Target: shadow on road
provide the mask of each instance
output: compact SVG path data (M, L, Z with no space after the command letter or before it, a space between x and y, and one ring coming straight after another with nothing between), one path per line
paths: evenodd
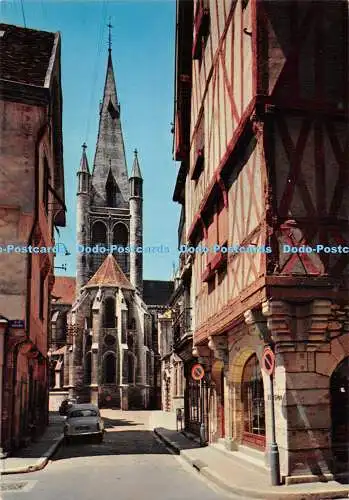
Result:
M56 453L52 458L53 461L78 457L108 456L119 455L157 454L162 455L170 453L165 446L156 440L152 431L137 431L130 430L126 431L110 431L105 434L103 443L97 443L92 437L79 437L68 443L64 442Z
M103 416L103 421L106 429L123 426L142 426L145 424L141 423L136 423L136 422L123 419L113 419Z

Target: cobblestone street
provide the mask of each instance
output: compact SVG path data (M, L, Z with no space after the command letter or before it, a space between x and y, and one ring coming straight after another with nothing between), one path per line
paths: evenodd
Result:
M216 500L228 498L225 494L216 491L203 480L180 462L178 458L170 453L163 444L158 441L151 430L152 413L144 411L136 412L121 412L117 410L105 410L103 416L107 429L104 444L96 444L91 441L76 441L69 445L63 444L44 470L38 472L7 477L2 482L13 486L11 490L3 491L4 500L17 499L19 492L25 492L27 500L55 500L60 498L70 500L115 500L135 500L139 498L146 499L173 500L189 498L195 500Z

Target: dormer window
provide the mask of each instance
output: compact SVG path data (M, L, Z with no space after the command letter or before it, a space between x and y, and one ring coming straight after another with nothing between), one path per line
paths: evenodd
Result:
M113 118L111 119L116 119L118 117L118 113L110 99L107 110L108 109L109 114Z

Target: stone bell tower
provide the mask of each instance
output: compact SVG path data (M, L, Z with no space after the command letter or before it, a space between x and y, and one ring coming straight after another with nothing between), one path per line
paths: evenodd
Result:
M121 111L117 93L112 59L111 40L111 34L109 30L109 42L107 66L103 97L100 107L99 128L92 173L90 173L86 154L86 144L83 145L83 152L78 175L77 206L77 244L92 247L98 246L105 248L116 245L121 249L130 245L141 246L143 242L142 201L142 186L143 182L139 165L137 153L136 153L130 178L128 178L124 143L121 122ZM143 269L141 253L113 252L114 256L126 277L131 281L132 285L142 294L142 278ZM84 254L78 252L77 259L77 281L76 292L78 296L81 289L100 267L109 252Z

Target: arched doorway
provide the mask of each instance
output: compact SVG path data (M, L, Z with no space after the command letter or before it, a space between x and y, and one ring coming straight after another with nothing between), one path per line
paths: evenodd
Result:
M265 448L266 441L265 436L265 414L264 391L262 374L256 354L252 354L245 364L242 379L242 389L243 427L242 440L244 444L261 449Z
M339 364L331 376L330 385L331 407L332 430L331 428L333 457L334 457L336 472L346 471L349 460L348 452L349 440L349 356Z

